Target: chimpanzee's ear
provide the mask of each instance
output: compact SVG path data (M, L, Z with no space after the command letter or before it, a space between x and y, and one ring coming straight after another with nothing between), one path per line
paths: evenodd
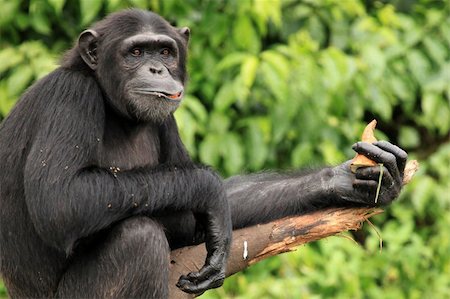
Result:
M179 29L178 28L179 33L185 38L186 42L189 41L190 35L190 29L188 27L184 27Z
M93 30L84 30L80 35L78 39L78 47L82 58L87 65L94 71L97 67L97 49L98 33Z

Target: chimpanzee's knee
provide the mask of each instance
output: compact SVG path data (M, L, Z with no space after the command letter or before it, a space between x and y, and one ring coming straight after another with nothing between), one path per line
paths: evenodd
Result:
M169 246L163 227L157 222L147 217L134 217L122 221L111 230L109 241L115 246L120 247L124 252L135 253L139 256L144 254L154 256L155 260L158 256L158 261L168 262L169 258Z
M169 260L170 249L163 228L155 221L144 216L125 219L111 228L105 237L93 244L93 248L83 250L83 254L75 257L72 263L60 281L56 297L87 298L168 298L168 290Z

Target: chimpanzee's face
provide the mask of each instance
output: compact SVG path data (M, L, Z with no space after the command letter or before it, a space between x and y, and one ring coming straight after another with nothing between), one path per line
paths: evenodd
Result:
M114 31L109 32L100 36L95 30L88 30L82 33L79 40L80 53L85 61L95 72L97 79L113 108L128 117L141 121L149 121L159 123L165 120L179 105L184 95L186 47L189 36L188 28L176 29L159 16L152 14L139 20L140 30L122 37L120 33L113 37Z

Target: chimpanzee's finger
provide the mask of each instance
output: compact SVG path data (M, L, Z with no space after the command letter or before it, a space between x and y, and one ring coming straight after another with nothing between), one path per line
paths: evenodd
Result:
M360 191L371 192L376 191L378 184L378 182L374 180L365 180L355 179L353 182L353 187L358 190Z
M358 153L366 156L370 159L378 163L382 163L387 169L393 178L395 179L396 183L401 184L402 177L400 174L397 164L397 160L395 155L387 151L385 151L379 147L367 142L358 142L351 147Z
M204 279L199 279L199 275L190 273L186 276L186 275L181 276L176 286L185 292L195 294L201 293L209 289L218 287L222 285L225 278L225 274L216 272L208 276L203 278ZM208 270L203 272L209 272Z
M356 178L362 180L373 180L378 181L380 173L380 166L379 165L375 166L361 167L356 170L355 175Z
M362 180L374 180L378 182L380 177L381 171L382 170L383 171L383 175L381 181L384 187L385 186L390 186L394 183L396 182L389 172L387 168L383 166L382 167L378 166L373 166L369 167L366 167L358 168L355 174L355 178Z
M401 175L402 178L405 166L407 161L408 155L404 150L397 146L389 142L385 141L378 141L372 144L379 147L384 150L391 153L396 156L398 168Z

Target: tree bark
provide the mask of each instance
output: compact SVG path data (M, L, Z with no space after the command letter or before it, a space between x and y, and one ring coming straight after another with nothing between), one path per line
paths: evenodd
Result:
M300 245L334 235L344 231L359 229L364 221L374 215L381 213L382 209L366 208L336 208L319 211L305 215L285 218L268 223L237 230L233 232L233 240L227 266L227 277L232 275L266 258L286 252L293 251ZM171 262L169 284L170 294L169 299L183 299L194 298L194 296L183 292L176 287L176 283L181 275L194 271L198 271L203 265L206 257L206 251L204 243L196 246L186 247L171 252Z

